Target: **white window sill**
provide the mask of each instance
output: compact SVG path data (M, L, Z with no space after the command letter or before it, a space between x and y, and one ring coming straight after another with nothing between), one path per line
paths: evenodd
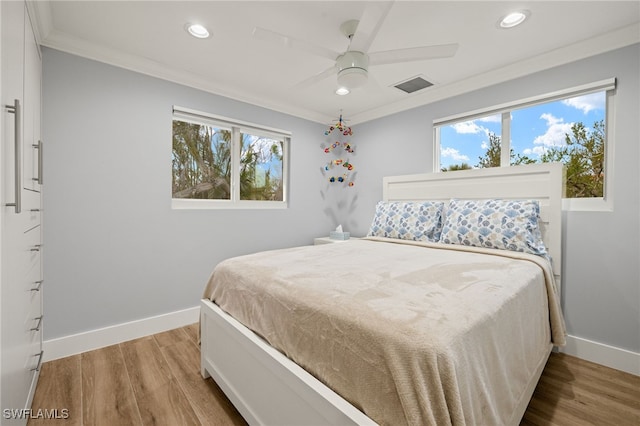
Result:
M608 212L613 211L613 201L609 198L564 198L562 201L562 207L563 211L593 211Z
M194 210L210 209L208 210L225 209L287 209L289 204L285 201L263 201L245 200L241 201L221 200L182 199L172 199L171 204L171 208L175 210L185 210L189 209Z

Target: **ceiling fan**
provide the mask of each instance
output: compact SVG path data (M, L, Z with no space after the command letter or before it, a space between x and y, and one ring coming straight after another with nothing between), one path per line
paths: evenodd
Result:
M457 43L399 49L377 52L368 51L394 2L372 2L365 10L360 20L349 20L340 25L340 30L349 40L349 45L346 51L341 53L260 27L255 27L252 34L256 38L280 44L286 47L325 57L335 62L334 65L294 86L298 88L305 87L320 81L332 75L337 74L338 88L345 88L349 90L363 86L367 81L370 66L443 58L454 56L458 47Z

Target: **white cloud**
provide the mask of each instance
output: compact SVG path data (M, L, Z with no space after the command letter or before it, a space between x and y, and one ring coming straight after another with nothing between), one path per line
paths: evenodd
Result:
M477 123L501 123L501 114L497 114L473 120L466 121L453 124L449 127L453 128L456 133L461 134L476 134L483 133L488 136L491 132L488 128L483 126Z
M546 149L546 147L542 146L536 146L531 149L527 149L523 150L523 154L529 156L533 154L538 155L536 156L541 156L545 153Z
M589 113L592 110L598 109L599 110L604 110L605 106L605 96L603 92L600 92L572 98L561 101L564 105L572 107L582 111L585 114Z
M561 146L565 145L566 134L570 134L573 123L565 123L563 118L556 117L548 113L543 113L540 118L545 120L548 128L544 134L536 137L533 142L535 146L532 148L523 150L524 155L528 155L532 154L542 155L545 151L547 147L557 146Z
M467 155L461 154L458 150L453 148L445 147L446 148L441 148L441 157L448 158L450 158L455 161L463 161L461 162L469 161L469 157Z
M550 113L544 113L540 116L540 120L541 118L547 122L547 126L550 127L558 124L563 122L565 120L564 119L560 117L560 118L554 116Z
M502 117L501 114L497 114L493 115L481 118L476 121L491 123L499 123L502 121Z
M467 121L454 124L450 126L459 134L474 134L483 133L488 134L489 130L486 128L477 124L474 120L470 121Z
M481 127L477 125L474 121L466 121L464 122L456 123L451 126L457 133L462 134L474 134L480 132Z

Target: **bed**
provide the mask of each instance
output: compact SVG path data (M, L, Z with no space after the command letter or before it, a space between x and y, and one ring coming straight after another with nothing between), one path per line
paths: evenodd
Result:
M296 425L397 424L519 424L552 348L564 344L565 329L560 309L562 165L556 163L513 167L390 177L383 179L383 200L377 205L369 236L344 243L275 250L227 259L215 267L201 300L201 374L214 379L250 424ZM492 211L498 211L505 229L497 237L489 231ZM389 226L389 221L404 217L420 217L418 225ZM519 241L505 238L522 227L527 238ZM467 222L480 216L480 229ZM512 211L524 212L525 222Z

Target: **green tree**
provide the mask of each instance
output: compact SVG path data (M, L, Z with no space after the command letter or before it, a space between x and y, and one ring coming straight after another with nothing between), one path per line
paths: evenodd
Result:
M246 134L242 134L241 166L240 175L240 198L244 200L283 200L283 182L282 178L283 156L283 141Z
M514 152L512 148L510 154L511 161L511 165L532 164L536 163L537 161L536 160L525 155L518 154L514 154Z
M488 135L489 141L487 150L483 156L479 157L479 162L476 166L480 168L493 167L499 167L501 164L501 137L491 132ZM536 160L525 155L515 154L514 150L510 148L510 164L512 165L529 164L536 163Z
M493 133L489 132L488 134L489 140L487 150L483 156L479 157L479 162L477 165L478 168L500 167L501 151L501 137Z
M565 145L547 148L541 158L542 162L560 161L565 165L566 181L566 197L570 198L591 197L602 197L604 193L604 160L605 128L604 121L602 120L594 123L593 129L586 128L582 122L574 123L571 128L571 133L565 135Z
M230 149L231 131L216 129L208 126L173 120L172 160L172 198L221 199L230 199L230 163L231 153Z
M565 165L566 181L566 198L603 197L604 172L605 126L602 120L594 123L593 129L588 129L582 122L574 123L571 127L571 134L565 134L565 145L548 147L538 161L524 155L514 153L513 149L510 150L510 159L511 165L528 164L539 162L561 162ZM476 167L482 168L500 166L501 137L489 132L489 141L487 149L483 156L479 157L479 162Z
M467 163L462 162L464 163L457 164L453 164L449 166L446 168L441 168L441 171L445 172L448 171L452 171L463 170L472 169L472 166Z

